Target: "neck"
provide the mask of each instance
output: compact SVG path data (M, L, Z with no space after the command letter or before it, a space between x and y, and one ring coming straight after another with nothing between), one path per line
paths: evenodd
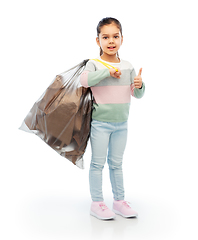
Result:
M113 55L109 55L104 53L100 56L101 58L101 59L108 62L119 63L120 61L120 60L117 56L117 54Z

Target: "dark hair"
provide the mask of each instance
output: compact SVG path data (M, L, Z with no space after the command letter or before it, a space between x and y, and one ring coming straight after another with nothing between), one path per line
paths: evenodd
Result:
M108 25L114 23L119 29L122 37L122 28L121 24L117 19L110 17L105 17L107 18L104 18L98 23L97 28L97 36L98 38L101 31L101 28L106 25ZM100 56L101 56L103 52L101 48L100 49ZM118 56L118 53L117 54Z

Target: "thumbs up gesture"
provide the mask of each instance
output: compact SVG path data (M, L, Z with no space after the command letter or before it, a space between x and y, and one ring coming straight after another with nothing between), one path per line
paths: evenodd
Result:
M142 71L142 67L139 71L138 75L134 78L134 82L135 88L141 88L142 86L142 79L141 75Z

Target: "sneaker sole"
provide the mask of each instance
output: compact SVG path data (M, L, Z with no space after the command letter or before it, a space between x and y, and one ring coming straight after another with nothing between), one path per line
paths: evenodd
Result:
M101 220L106 220L115 219L116 217L117 216L107 217L109 218L104 218L99 216L95 213L91 211L90 210L90 215L91 215Z
M122 214L118 211L113 209L113 212L123 217L127 218L134 217L132 218L139 216L135 214L133 215L126 215Z

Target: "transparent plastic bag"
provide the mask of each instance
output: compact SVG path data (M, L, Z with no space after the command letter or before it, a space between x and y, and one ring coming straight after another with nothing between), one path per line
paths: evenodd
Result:
M85 151L89 137L90 129L92 106L92 94L90 88L85 88L80 85L80 75L83 71L88 59L87 59L74 67L56 76L54 80L39 99L35 103L23 122L20 128L22 130L36 134L38 136L58 153L69 160L78 167L82 169L84 168L83 155Z

